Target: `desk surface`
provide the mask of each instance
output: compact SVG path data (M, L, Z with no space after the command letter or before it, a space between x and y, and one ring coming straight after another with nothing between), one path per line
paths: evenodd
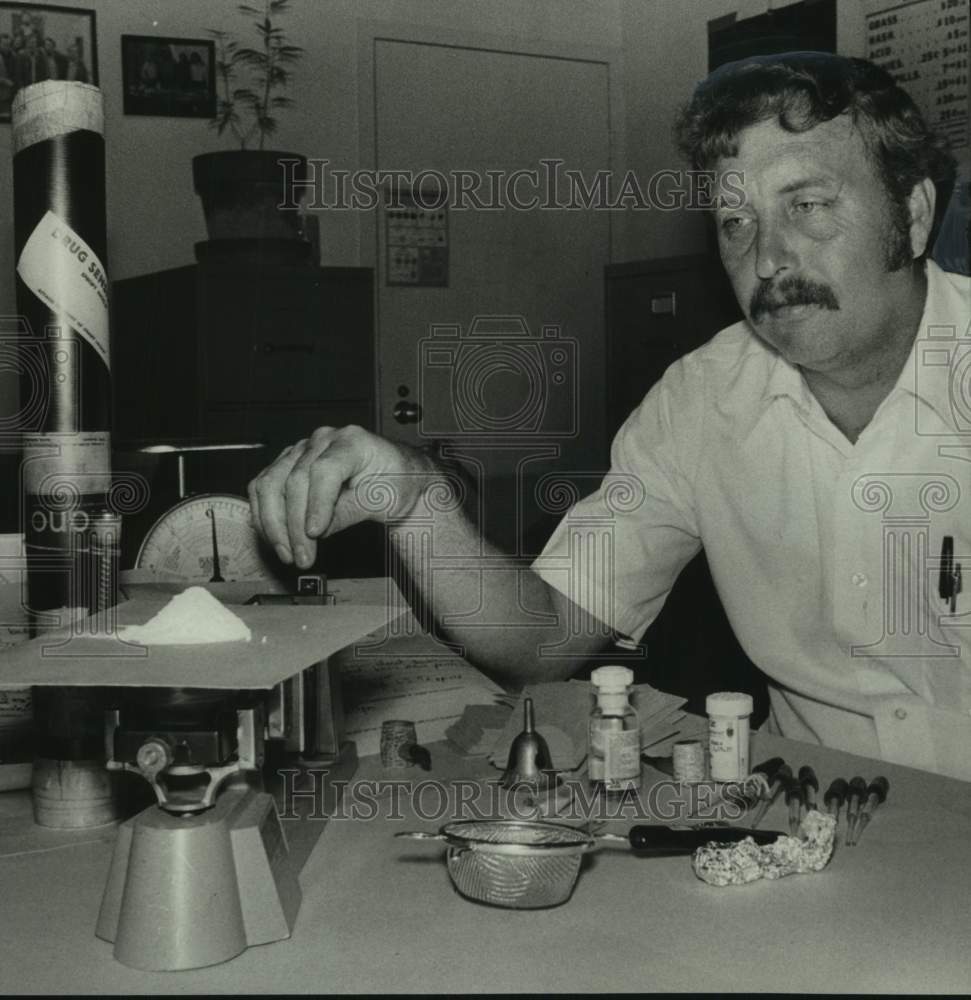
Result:
M99 993L461 992L746 991L885 993L967 992L971 987L971 867L968 863L971 785L837 752L759 735L755 760L779 752L795 767L812 763L824 788L836 776L887 774L891 793L855 849L839 846L824 872L719 889L695 879L688 858L642 859L615 847L603 847L587 860L570 901L549 911L513 911L472 904L452 890L440 846L394 840L395 830L434 829L440 824L411 816L406 796L402 819L330 820L302 872L303 904L291 939L252 949L224 965L189 972L147 973L123 967L93 932L112 849L111 832L48 835L48 849L29 854L25 795L0 795L0 884L3 895L0 943L0 992ZM484 774L483 765L453 757L442 747L434 746L432 774L406 772L415 781ZM400 776L367 757L354 781ZM785 829L785 806L778 801L762 826Z

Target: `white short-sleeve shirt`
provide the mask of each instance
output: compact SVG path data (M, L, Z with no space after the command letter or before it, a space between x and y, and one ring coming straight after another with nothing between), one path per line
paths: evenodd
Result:
M598 491L578 503L564 518L533 568L551 584L619 632L638 639L657 614L679 571L703 545L719 595L742 647L770 678L771 727L784 735L971 780L971 286L968 278L946 273L928 262L928 296L914 347L899 379L854 444L828 418L799 373L740 322L672 365L619 431L612 446L612 467ZM953 539L953 562L962 565L967 580L953 612L938 592L944 536Z

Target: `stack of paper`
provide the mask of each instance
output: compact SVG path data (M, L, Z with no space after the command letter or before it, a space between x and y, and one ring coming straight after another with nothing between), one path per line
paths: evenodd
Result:
M447 729L459 720L468 705L486 703L504 692L468 662L428 636L415 635L410 640L374 633L365 640L342 651L333 659L340 672L345 718L344 735L356 743L358 756L379 752L381 726L384 721L396 719L415 722L418 742L424 744L443 739Z
M445 730L445 735L461 753L467 756L486 756L492 751L512 712L511 706L500 704L476 704L467 706L460 718Z
M708 734L708 724L706 718L682 714L681 718L675 723L672 732L667 736L656 740L648 746L642 747L642 752L651 757L657 758L672 757L674 742L689 740L702 740L707 746Z
M681 710L686 698L655 690L649 685L636 685L633 689L633 705L638 714L640 723L642 752L655 756L666 756L670 754L673 742L683 739L695 738L694 734L705 728L705 721L688 715Z

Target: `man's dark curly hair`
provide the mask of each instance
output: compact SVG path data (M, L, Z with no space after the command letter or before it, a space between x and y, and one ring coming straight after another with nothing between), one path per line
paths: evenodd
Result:
M768 56L759 56L722 66L698 86L690 103L680 113L674 129L679 149L695 170L713 170L720 159L737 155L739 134L744 128L774 118L783 129L797 134L847 113L860 132L883 181L891 205L895 230L906 233L911 223L907 200L916 183L930 177L937 191L934 221L926 249L932 248L955 181L956 165L945 141L929 128L910 96L883 69L866 60L817 52L797 52Z

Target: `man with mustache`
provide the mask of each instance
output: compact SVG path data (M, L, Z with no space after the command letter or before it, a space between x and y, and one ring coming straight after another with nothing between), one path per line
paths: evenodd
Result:
M971 555L971 406L961 366L971 352L968 278L944 273L927 257L954 179L954 161L889 74L862 60L815 53L789 53L723 66L702 83L677 123L678 140L693 168L717 174L715 218L720 255L746 318L673 365L617 433L603 486L568 512L530 571L489 547L460 512L435 505L434 553L422 560L398 551L420 593L473 663L514 684L567 677L607 645L606 635L638 639L658 613L679 571L703 546L725 609L741 644L770 679L770 729L791 737L971 779L971 612L942 605L930 581L947 576L948 596L960 586L956 567L936 560L946 535L958 557ZM445 475L430 458L355 428L323 428L283 453L249 488L254 517L283 560L310 566L318 538L371 516L361 499L375 479L392 485L395 500L379 514L405 528L431 514L430 493ZM495 625L463 628L456 615ZM610 543L594 552L607 524Z

